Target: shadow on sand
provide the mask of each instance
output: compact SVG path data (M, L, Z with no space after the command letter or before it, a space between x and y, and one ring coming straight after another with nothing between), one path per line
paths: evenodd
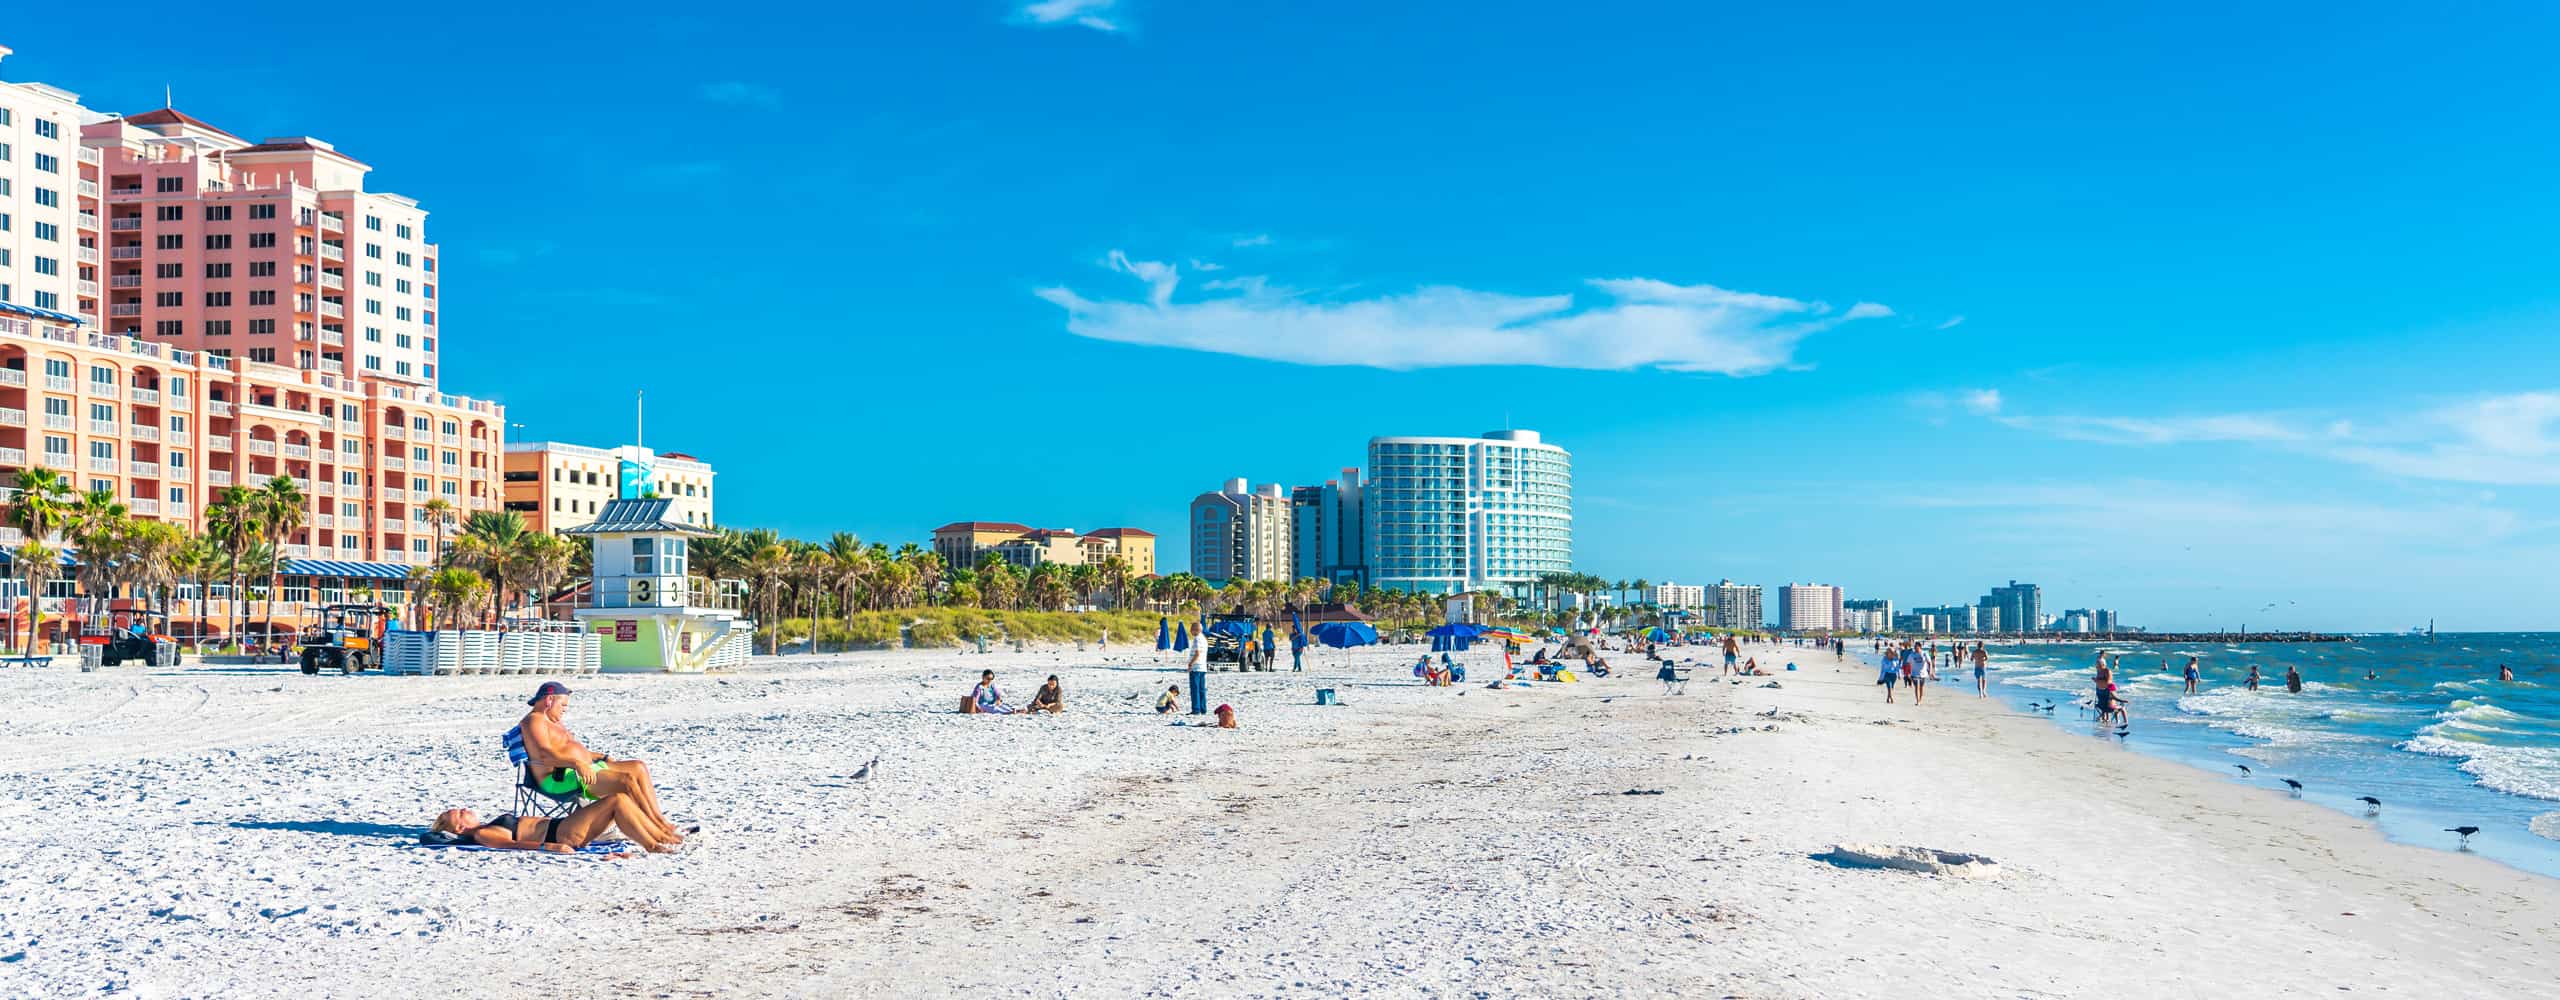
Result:
M227 824L233 828L246 830L315 833L356 838L395 838L414 841L425 828L423 824L399 825L345 821L239 821Z

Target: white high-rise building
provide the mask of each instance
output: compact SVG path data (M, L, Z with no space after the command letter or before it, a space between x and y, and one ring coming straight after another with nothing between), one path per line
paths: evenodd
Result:
M96 151L82 148L80 131L90 113L78 103L78 95L40 82L0 82L0 322L23 325L34 319L96 330L100 319L101 192ZM11 52L0 45L0 58Z
M1779 587L1781 627L1793 631L1828 631L1843 628L1843 593L1839 587L1819 584L1791 584Z
M1659 607L1670 609L1698 610L1706 605L1706 588L1702 586L1686 586L1665 582L1652 588L1649 602Z
M1728 579L1706 589L1711 609L1706 616L1714 628L1755 630L1763 628L1765 623L1761 586L1736 584Z
M1572 555L1571 457L1564 449L1541 442L1534 431L1504 430L1477 437L1377 437L1369 442L1369 478L1363 498L1371 586L1430 593L1457 593L1489 588L1523 595L1542 574L1570 571Z
M1205 579L1219 582L1241 580L1290 581L1296 577L1292 508L1288 492L1276 483L1253 489L1244 478L1229 479L1219 491L1198 495L1190 505L1191 572Z

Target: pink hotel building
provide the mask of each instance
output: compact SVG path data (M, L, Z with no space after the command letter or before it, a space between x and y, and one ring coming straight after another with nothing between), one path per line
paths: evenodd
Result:
M421 508L439 497L462 513L499 508L505 414L496 403L438 392L438 248L425 238L425 212L411 199L363 188L368 166L308 136L250 142L169 108L121 117L84 110L73 94L40 84L0 82L0 485L28 466L56 468L80 490L110 490L136 514L201 528L202 508L221 489L290 475L313 501L309 518L287 547L286 600L368 579L375 588L395 587L406 567L433 562L436 531Z

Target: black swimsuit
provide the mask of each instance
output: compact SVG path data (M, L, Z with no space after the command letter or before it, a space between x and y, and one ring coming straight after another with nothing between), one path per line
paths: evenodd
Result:
M496 828L504 830L511 841L517 838L517 830L520 824L521 818L513 814L502 814L491 819L482 829ZM546 819L541 842L545 844L559 842L556 835L559 818Z

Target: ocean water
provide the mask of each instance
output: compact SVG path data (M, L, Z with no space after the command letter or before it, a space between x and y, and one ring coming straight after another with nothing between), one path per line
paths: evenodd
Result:
M2446 827L2477 826L2470 850L2535 873L2560 878L2560 633L2462 633L2434 637L2367 636L2353 642L2298 644L2033 644L1991 647L1993 694L2013 706L2060 702L2049 718L2068 731L2199 766L2225 779L2286 794L2281 777L2303 782L2303 799L2365 817L2370 810L2357 797L2371 795L2385 804L2367 818L2392 840L2451 850L2460 842ZM2133 717L2130 735L2119 739L2081 706L2090 699L2092 666L2099 649L2122 655L2117 682ZM2184 695L2181 668L2189 655L2203 657L2201 692ZM2300 694L2287 693L2282 679L2288 665L2299 669L2306 683ZM1969 687L1969 674L1941 669L1950 689ZM2261 671L2261 690L2248 691L2242 681L2253 663ZM2515 668L2517 681L2495 680L2501 663Z

